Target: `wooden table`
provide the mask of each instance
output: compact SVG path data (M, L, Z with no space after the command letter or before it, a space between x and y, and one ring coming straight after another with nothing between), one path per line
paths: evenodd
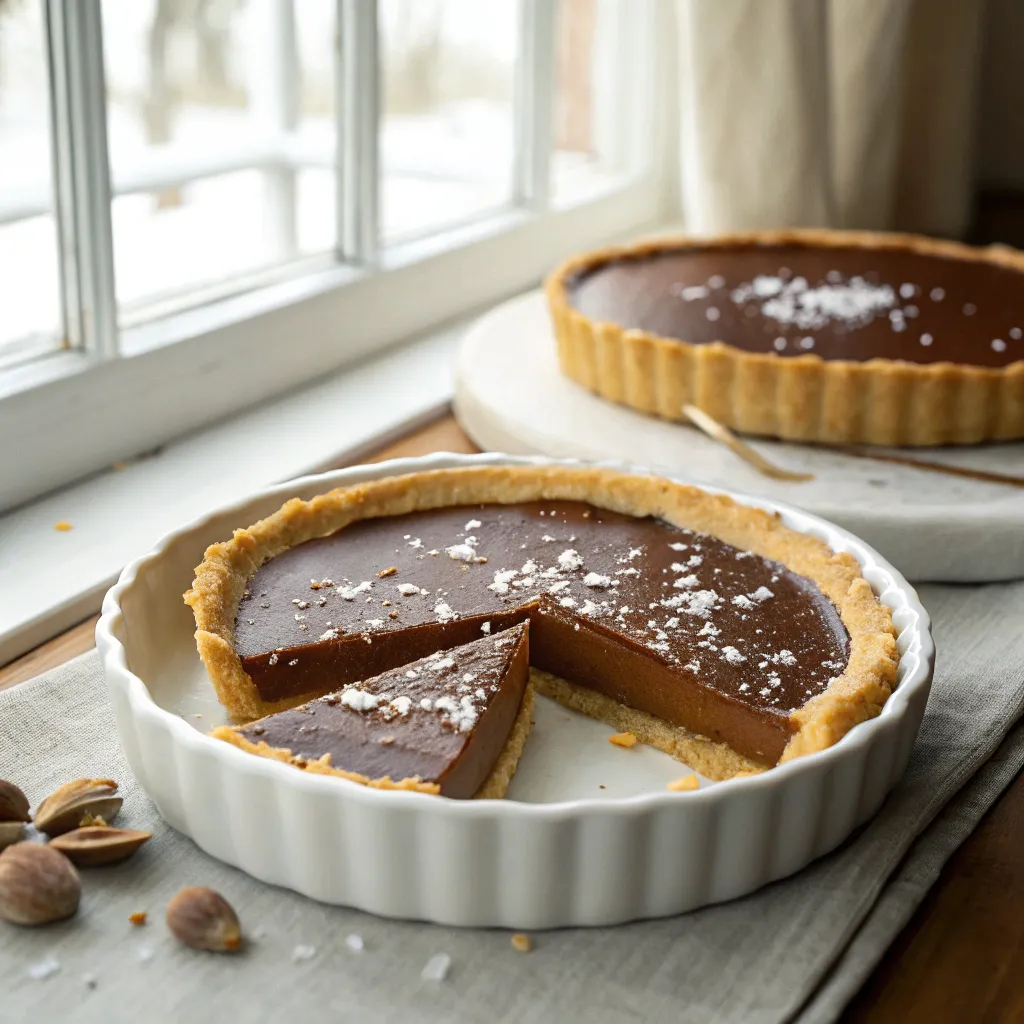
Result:
M975 832L952 858L935 886L844 1015L844 1020L882 1022L1024 1021L1024 777L1019 777L988 813ZM0 670L0 689L12 686L93 647L94 616ZM384 448L368 461L420 455L441 450L470 453L478 450L449 415Z

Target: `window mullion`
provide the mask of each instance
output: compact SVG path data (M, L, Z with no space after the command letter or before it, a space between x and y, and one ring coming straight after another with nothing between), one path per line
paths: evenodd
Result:
M102 359L113 358L119 350L111 217L111 193L106 124L106 96L103 57L101 0L47 0L47 16L51 77L55 194L60 242L65 324L70 345Z
M381 76L377 0L337 0L338 44L336 50L337 125L338 249L341 260L366 265L376 261L379 243L380 152L379 148L380 92Z
M553 110L555 83L555 47L557 4L552 0L521 0L520 55L517 69L515 122L516 126L516 152L514 174L514 196L517 204L535 210L547 209L550 198L551 158L553 139Z

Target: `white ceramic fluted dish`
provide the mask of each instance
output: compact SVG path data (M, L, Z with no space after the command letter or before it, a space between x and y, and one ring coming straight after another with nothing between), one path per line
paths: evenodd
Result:
M622 751L599 739L612 730L550 705L541 711L508 800L460 801L414 793L375 790L259 758L203 734L223 716L194 648L192 614L181 600L207 545L268 514L290 496L311 497L332 488L396 474L462 465L549 464L551 459L438 454L348 469L288 482L198 520L163 538L150 553L128 565L106 597L96 632L122 746L136 777L166 820L208 853L262 880L326 901L388 916L459 925L528 928L613 924L639 918L671 915L740 896L797 871L836 846L877 810L906 767L929 693L934 659L929 620L912 587L876 552L842 528L778 502L722 491L742 503L778 512L786 525L854 555L879 599L892 609L900 655L897 688L877 718L859 726L833 747L752 777L681 793L666 792L663 782L684 773L677 763L652 750Z

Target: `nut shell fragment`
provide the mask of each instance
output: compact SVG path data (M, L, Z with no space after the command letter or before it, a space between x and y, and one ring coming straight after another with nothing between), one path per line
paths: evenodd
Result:
M53 839L49 846L58 850L76 865L82 867L92 867L120 862L131 856L153 835L149 832L100 826L85 826L63 834Z
M80 828L84 820L101 818L108 822L112 821L120 811L123 801L116 793L118 786L115 780L82 778L66 783L43 801L36 810L34 821L37 828L52 837Z
M24 824L20 821L0 821L0 851L16 843L21 842L24 838Z
M0 822L27 822L31 820L29 812L29 801L21 789L15 785L4 780L0 780Z

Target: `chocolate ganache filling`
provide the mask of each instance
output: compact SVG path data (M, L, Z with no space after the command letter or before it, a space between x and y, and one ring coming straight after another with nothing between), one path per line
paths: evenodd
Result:
M717 539L650 518L640 519L569 501L451 507L356 522L332 535L299 545L266 562L251 578L236 621L235 646L265 702L332 690L530 619L530 664L729 746L761 763L775 764L793 730L788 718L846 668L850 639L834 606L813 583L780 564Z
M924 364L950 362L996 368L1024 359L1024 276L1019 271L985 262L886 248L749 245L726 248L685 248L614 260L584 270L567 282L567 300L591 321L605 322L699 345L719 341L746 351L789 357L812 354L827 360L863 361L881 358Z

